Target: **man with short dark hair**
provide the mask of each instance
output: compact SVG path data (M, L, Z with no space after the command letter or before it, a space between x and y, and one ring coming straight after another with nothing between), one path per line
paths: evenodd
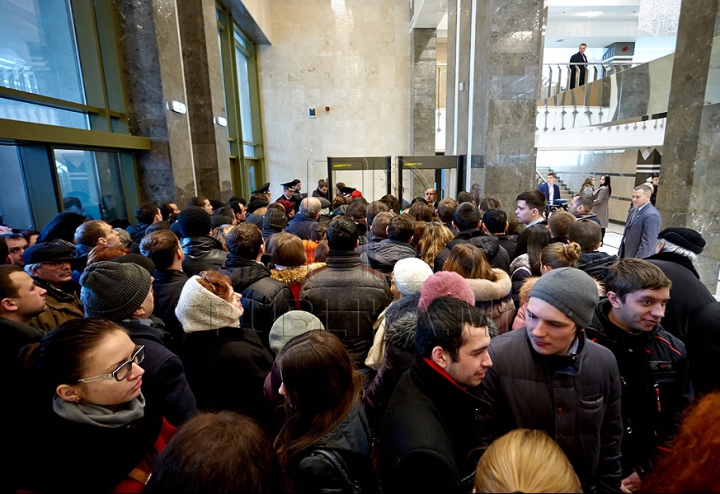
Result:
M454 213L458 206L458 204L453 198L445 198L438 202L436 213L441 222L455 235L459 232L452 223Z
M418 318L415 341L416 355L409 370L400 379L389 402L382 426L380 445L380 468L384 492L389 494L403 492L427 492L458 493L469 492L480 455L481 438L476 425L476 417L479 411L486 412L487 405L468 391L480 384L493 362L488 353L490 334L487 319L481 310L464 300L443 296L431 301Z
M72 274L71 263L74 253L72 248L61 245L46 243L32 245L24 251L23 258L25 265L25 270L34 280L37 285L46 291L45 300L48 308L33 320L33 325L47 332L66 321L84 317L84 311L77 292L77 284L72 281Z
M169 223L175 222L180 211L175 202L171 201L166 201L161 203L160 208L161 213L163 220Z
M448 257L453 246L462 243L470 243L482 249L487 259L493 267L507 271L509 268L509 256L506 250L500 245L499 239L495 236L490 236L486 235L481 228L481 217L477 207L469 203L460 203L454 214L453 224L460 232L447 244L445 249L439 253L434 262L434 272L440 271Z
M308 308L307 310L319 318L326 329L335 333L347 347L352 361L360 368L364 368L364 361L371 346L374 334L373 326L379 315L392 299L389 287L383 274L361 265L360 255L354 251L358 246L359 231L355 222L343 216L337 216L329 224L326 232L329 249L326 266L312 271L307 276L300 293L301 300Z
M591 211L594 204L594 200L592 196L585 194L576 194L572 199L567 211L572 214L578 220L587 219L595 222L600 226L600 222L597 216Z
M182 264L185 256L182 247L175 234L168 230L161 230L150 233L143 238L140 244L140 251L142 255L152 260L155 266L152 282L155 304L153 313L163 321L170 336L167 346L176 354L179 349L185 334L182 327L175 314L175 310L183 287L189 276L183 271Z
M298 213L288 224L285 230L287 233L291 233L299 237L303 240L310 240L310 231L312 227L317 221L320 215L321 206L320 199L311 197L303 199L300 203L300 207Z
M692 339L690 335L694 327L693 322L702 309L708 304L715 302L715 297L700 280L700 276L696 270L697 256L702 253L706 242L700 233L693 229L672 227L665 229L658 234L657 244L657 253L645 259L651 263L659 267L662 271L672 282L670 289L670 299L665 308L665 314L662 323L664 329L687 344Z
M145 234L147 227L154 223L162 220L162 215L157 205L153 201L142 205L135 209L135 217L138 221L135 225L131 225L126 228L126 230L130 235L133 242L139 242L140 240Z
M201 208L207 212L207 214L212 215L214 209L210 201L207 197L203 196L198 196L191 198L188 202L188 207L192 206Z
M579 45L579 51L570 57L570 83L569 88L572 89L578 86L584 85L586 81L587 69L587 59L585 52L587 46L584 42ZM577 81L577 75L579 72L579 81Z
M241 301L244 310L241 320L242 325L254 328L264 345L270 352L269 341L269 332L276 319L293 308L295 304L292 292L286 284L270 278L270 270L260 262L265 249L265 244L260 230L252 223L246 223L235 226L227 236L226 241L229 252L226 261L220 272L230 277L234 290L242 295Z
M224 251L220 242L214 238L209 236L212 223L211 216L202 208L191 206L185 209L178 215L177 224L180 232L182 249L185 257L182 263L184 272L189 276L196 275L205 270L219 270L224 263L228 253Z
M325 199L329 199L328 194L328 183L323 179L319 179L317 188L312 192L312 197L321 197Z
M366 219L367 209L367 202L362 197L351 200L345 213L346 216L354 221L358 227L360 236L359 241L360 245L364 245L368 243L368 224Z
M594 279L598 281L603 281L610 266L618 260L617 256L605 253L598 250L602 243L602 230L598 224L592 221L582 219L573 222L568 233L570 241L575 242L581 247L581 253L578 260L578 269L582 270Z
M375 216L371 227L367 232L371 234L371 240L367 243L359 246L355 251L361 255L365 253L370 245L373 245L379 243L388 238L387 232L387 228L391 219L396 216L394 212L386 211L380 213Z
M9 263L22 267L25 265L22 259L23 253L28 246L28 241L20 234L8 233L3 235L8 248L8 255Z
M475 200L472 194L466 191L462 191L458 193L457 198L457 203L460 204L465 203L469 203L476 206L475 201Z
M378 200L379 201L373 201L368 204L366 210L366 223L371 226L366 233L368 241L372 241L374 234L372 230L372 225L375 218L379 213L384 212L390 211L390 209L385 203Z
M232 201L227 205L233 210L233 214L237 224L241 223L246 221L246 207L241 202L237 201Z
M652 193L652 188L642 183L633 189L632 200L633 207L629 211L618 254L620 258L645 258L655 254L655 243L662 224L662 219L658 211L650 202L650 197Z
M75 246L75 259L73 263L73 280L77 282L87 263L87 257L91 250L98 245L108 245L123 246L118 233L107 222L100 220L91 220L82 224L77 228L74 236Z
M35 284L33 280L19 265L0 265L0 331L3 341L1 354L4 368L8 361L16 359L21 347L33 341L38 341L44 336L45 332L38 328L30 326L32 319L46 310L45 289Z
M558 185L554 183L556 178L553 172L549 172L546 177L546 181L542 183L538 186L538 190L542 192L545 197L546 201L551 204L555 204L555 201L561 199L560 192Z
M506 233L508 228L507 215L504 210L498 207L486 211L483 216L482 221L482 228L485 234L497 237L501 246L507 251L509 258L513 258L517 244L517 235L508 236Z
M641 478L651 472L660 451L673 437L683 409L693 400L693 390L690 381L687 354L683 343L662 328L660 323L665 313L665 306L670 297L671 282L658 267L645 260L627 258L611 266L604 281L607 299L602 301L595 310L593 320L587 329L588 337L612 351L616 359L623 384L622 411L624 434L622 443L623 486L633 492L641 486Z
M516 197L517 204L517 208L515 212L519 223L525 224L527 228L536 224L547 224L547 220L544 216L545 208L545 197L542 192L536 190L523 192Z
M409 258L417 258L418 254L410 243L412 240L415 226L415 222L411 216L407 214L402 214L391 218L386 229L387 239L381 241L381 242L369 244L366 250L361 256L361 260L362 264L383 273L389 283L395 265L400 259Z

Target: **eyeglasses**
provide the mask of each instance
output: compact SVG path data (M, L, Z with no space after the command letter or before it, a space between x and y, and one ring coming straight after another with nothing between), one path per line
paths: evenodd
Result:
M114 378L118 381L122 381L128 377L132 368L132 364L140 364L144 359L144 350L145 346L141 345L136 349L131 358L131 359L121 365L111 373L103 375L82 379L78 379L79 382L87 383L93 381Z

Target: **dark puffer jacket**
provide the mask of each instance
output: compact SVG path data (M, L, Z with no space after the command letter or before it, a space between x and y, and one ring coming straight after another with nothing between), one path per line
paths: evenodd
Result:
M379 461L383 490L386 494L416 492L460 494L470 492L480 453L481 440L477 420L479 415L486 412L487 404L462 389L435 370L419 355L413 359L410 369L404 373L396 387L385 413L379 441Z
M309 273L301 290L300 297L304 308L319 318L327 331L332 331L344 343L350 354L351 360L361 368L373 341L373 326L379 315L392 299L388 284L382 274L361 265L360 255L354 252L330 251L325 266Z
M557 442L569 459L582 484L583 492L616 492L620 490L621 478L620 452L622 435L621 400L622 389L616 360L609 350L586 339L584 332L580 332L577 354L573 356L540 355L533 348L525 327L498 336L491 341L489 351L493 364L477 391L493 406L483 418L482 428L486 445L511 430L519 428L537 429L545 432Z
M390 239L385 239L378 243L368 243L366 252L361 255L361 260L362 264L383 273L389 283L392 272L397 261L407 258L417 258L418 254L409 243Z
M584 252L580 254L577 268L585 272L594 279L598 281L602 281L604 280L611 265L618 260L617 256L598 251L593 252Z
M476 228L459 232L452 241L448 243L445 249L439 253L434 262L434 272L441 271L443 266L449 256L453 246L462 243L470 243L483 250L488 260L494 268L501 269L508 272L510 264L510 259L506 250L500 246L500 242L498 237L485 235L481 229Z
M205 270L213 270L218 271L223 265L227 256L227 252L222 249L222 244L217 240L211 237L186 237L181 240L181 244L185 257L182 263L183 271L190 277L196 275Z
M420 296L416 295L404 297L391 304L385 312L385 336L386 348L379 368L373 380L366 389L368 405L373 408L371 416L373 423L379 423L396 386L405 371L410 368L415 352L415 346L414 342L419 310L418 305Z
M342 479L342 475L327 458L316 453L317 449L331 450L342 458L348 468L347 475L361 486L361 492L370 494L378 491L377 477L370 458L371 450L371 430L361 402L358 401L341 423L300 455L287 470L291 472L292 483L298 493L350 493L344 489L345 483Z
M310 240L310 234L313 227L317 222L315 219L308 217L303 214L298 213L287 225L284 232L293 234L304 240Z
M641 475L650 473L659 452L657 448L665 445L673 436L679 424L682 411L693 400L693 390L690 380L687 353L682 342L657 325L653 330L636 335L622 329L611 322L608 316L611 306L609 300L605 300L596 307L592 323L587 329L588 337L612 351L616 358L623 386L622 405L623 424L625 433L622 442L623 477L630 475L634 469Z
M295 306L292 290L284 283L272 279L270 270L262 264L251 259L244 259L229 253L221 272L230 277L234 290L242 295L241 301L244 312L241 319L241 326L254 328L264 345L269 351L269 332L275 320Z

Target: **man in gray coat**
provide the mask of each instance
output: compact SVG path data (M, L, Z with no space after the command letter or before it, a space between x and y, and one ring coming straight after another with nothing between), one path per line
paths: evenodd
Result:
M661 227L662 219L655 206L650 203L650 198L652 194L652 189L644 183L635 187L632 196L632 207L629 212L618 254L619 258L646 258L656 253L655 243Z
M583 492L619 492L621 485L621 453L622 425L620 400L622 392L618 367L612 352L586 338L584 328L591 323L594 309L598 302L597 285L587 274L575 268L552 269L540 278L531 290L526 313L526 327L495 337L490 344L489 353L494 366L489 368L479 390L481 397L490 403L491 407L483 419L482 427L484 442L488 443L513 429L525 428L543 430L559 444L572 464L582 484Z

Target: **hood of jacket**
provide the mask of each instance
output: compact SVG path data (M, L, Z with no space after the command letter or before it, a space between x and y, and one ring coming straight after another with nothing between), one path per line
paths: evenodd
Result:
M386 331L385 338L386 343L405 349L414 350L414 343L418 317L419 313L418 302L419 304L420 294L404 297L394 302L386 309L385 314Z
M241 292L254 283L263 278L270 276L270 269L261 263L254 260L241 258L229 252L225 264L221 270L222 273L228 275L231 279L234 288L236 292Z
M490 263L496 257L499 252L500 245L499 240L496 236L485 235L481 229L477 228L474 228L469 230L465 230L458 233L452 241L448 243L446 247L451 250L454 245L468 242L482 249Z
M199 283L199 276L193 276L184 284L175 310L175 314L182 326L186 334L191 332L215 330L225 327L231 327L236 328L240 326L241 309L211 292Z
M411 257L417 257L417 253L410 244L406 242L402 242L390 239L386 239L380 242L367 244L366 254L370 265L373 269L377 269L387 271L392 271L396 262L401 259Z
M325 262L321 263L313 263L311 264L288 268L281 270L273 269L271 272L271 277L276 280L280 281L289 285L296 284L304 282L307 274L315 269L325 266Z
M497 277L497 281L492 281L484 279L466 279L472 290L476 301L490 301L502 299L508 297L512 291L512 284L509 275L502 270L493 267L492 271Z
M581 253L578 260L578 268L582 270L595 279L602 281L605 277L610 266L619 259L617 256L598 251Z
M184 254L194 259L214 249L225 252L222 247L222 244L217 240L211 237L205 236L201 237L186 237L181 240L181 244Z

